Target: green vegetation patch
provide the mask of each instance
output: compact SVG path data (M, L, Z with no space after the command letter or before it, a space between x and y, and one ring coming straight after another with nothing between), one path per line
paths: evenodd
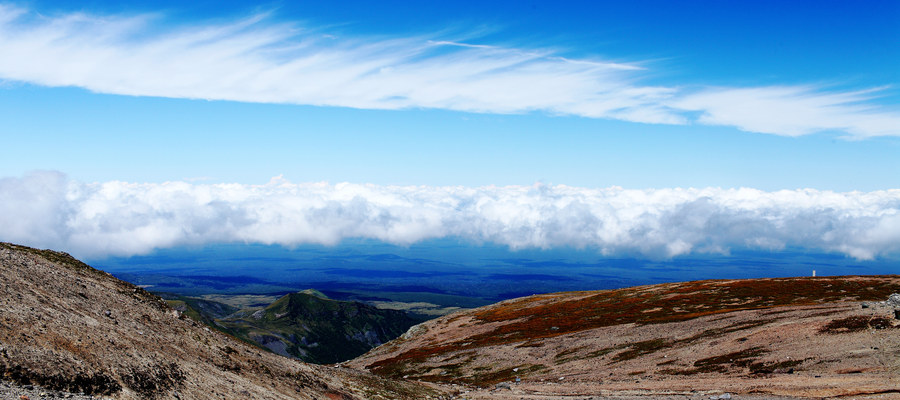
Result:
M338 301L320 297L314 293L299 292L286 295L265 308L249 315L217 320L222 325L239 337L248 340L264 337L268 345L276 341L283 343L285 352L304 361L325 364L342 362L363 354L375 346L400 336L417 322L401 311L378 309L372 306L357 302Z

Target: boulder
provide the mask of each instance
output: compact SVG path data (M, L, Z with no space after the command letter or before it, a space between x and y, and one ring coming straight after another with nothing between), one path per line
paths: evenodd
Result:
M900 293L891 294L887 301L887 305L895 307L900 307Z

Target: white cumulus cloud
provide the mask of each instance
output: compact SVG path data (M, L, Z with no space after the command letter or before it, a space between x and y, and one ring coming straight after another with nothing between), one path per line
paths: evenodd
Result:
M511 113L538 112L661 124L708 124L732 126L749 131L793 136L823 131L842 131L847 137L900 136L900 111L878 105L871 93L831 91L811 86L716 88L647 85L640 83L645 76L658 77L662 72L646 70L644 64L565 58L550 50L473 44L434 35L403 37L350 37L327 34L314 27L274 22L263 14L241 20L187 25L170 24L163 15L95 15L87 13L40 14L23 7L0 4L0 79L57 87L77 87L108 94L383 109L427 108L486 113Z
M181 245L237 242L291 245L310 243L335 244L346 238L369 238L402 245L433 238L454 237L478 243L491 242L515 249L570 247L593 249L603 254L661 258L693 253L725 253L736 248L779 250L789 246L839 253L864 260L900 252L900 190L843 193L808 189L768 192L745 188L662 189L630 190L615 187L596 189L556 185L463 187L385 186L366 184L293 183L277 177L264 185L118 182L86 183L71 181L58 172L34 172L20 178L0 178L0 240L65 250L84 257L144 254L154 249Z

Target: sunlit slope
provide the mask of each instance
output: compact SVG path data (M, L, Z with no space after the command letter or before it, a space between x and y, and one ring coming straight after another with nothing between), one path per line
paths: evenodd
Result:
M420 399L432 391L415 384L385 380L369 374L338 368L329 368L306 364L260 350L204 326L169 307L164 300L140 288L92 268L64 253L0 243L0 379L21 384L37 384L49 389L108 396L119 399L176 398L185 399L316 399L329 398L352 399Z
M539 392L574 390L590 393L606 390L684 391L721 388L723 384L731 390L792 395L830 396L894 390L900 371L900 331L891 306L879 303L900 290L900 276L854 276L836 277L704 281L664 284L606 291L558 293L526 297L451 315L415 327L410 333L353 361L352 365L386 376L485 386L520 379L520 387Z

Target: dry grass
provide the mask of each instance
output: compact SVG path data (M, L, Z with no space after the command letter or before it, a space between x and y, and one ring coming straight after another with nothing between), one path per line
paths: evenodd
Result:
M381 375L393 377L428 375L429 368L424 366L464 347L472 349L506 346L523 349L539 349L547 339L600 328L629 324L643 326L682 322L698 318L749 310L762 310L785 306L811 306L836 302L884 300L892 293L900 292L900 280L895 276L866 277L815 277L748 280L714 280L646 286L607 291L562 293L533 296L479 309L467 314L483 324L493 324L492 328L454 340L427 342L373 362L367 367ZM787 315L774 309L763 318L726 324L678 339L654 338L591 351L573 348L551 355L550 364L561 365L569 362L613 354L608 363L622 363L667 349L722 337L776 323ZM766 351L758 348L749 348L736 353L698 361L691 369L664 369L664 373L683 375L740 370L748 374L765 374L777 371L790 371L804 361L762 362L756 359ZM472 376L448 381L482 383ZM873 319L866 321L867 326L882 326L884 321ZM825 316L838 312L830 308L812 316ZM835 330L847 329L836 326Z

